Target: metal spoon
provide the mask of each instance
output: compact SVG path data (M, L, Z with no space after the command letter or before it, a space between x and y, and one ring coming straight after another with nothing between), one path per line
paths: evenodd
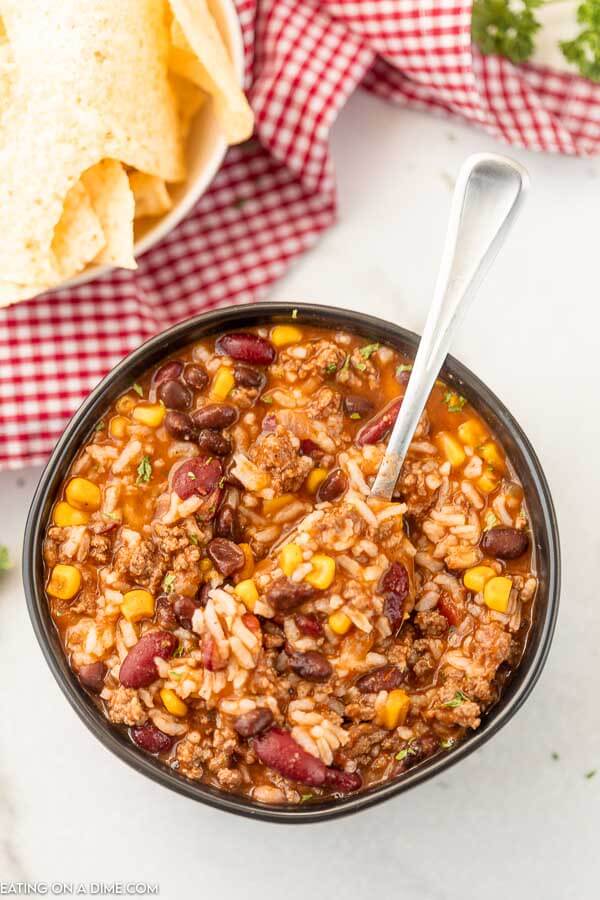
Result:
M387 449L370 492L370 496L391 500L405 457L431 390L447 355L451 341L475 293L491 265L517 216L529 184L528 172L515 161L496 154L477 154L468 158L461 168L454 191L446 240L434 295L404 398L388 443Z

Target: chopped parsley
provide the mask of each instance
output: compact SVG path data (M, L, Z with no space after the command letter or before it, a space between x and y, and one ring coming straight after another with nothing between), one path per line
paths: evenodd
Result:
M143 397L143 389L138 383L134 383L132 386L133 390L139 395L137 396Z
M272 404L273 402L273 398L269 396L267 396L262 398L262 402L265 404Z
M411 741L402 749L394 756L397 761L402 761L407 757L418 753L418 747Z
M179 658L185 655L185 648L183 644L179 644L176 650L173 654L173 658Z
M100 420L94 427L94 431L97 432L104 430L106 426L105 425L104 421Z
M173 588L175 577L174 573L169 573L165 575L162 583L162 587L167 594L171 592Z
M490 510L488 510L485 515L484 520L484 530L486 531L492 528L497 525L499 521L496 515Z
M8 548L6 546L0 545L0 572L4 571L8 571L12 566L10 559Z
M152 465L149 455L144 455L137 467L137 477L136 482L137 484L148 483L152 475Z
M364 359L369 359L371 355L379 349L380 345L379 343L375 343L367 345L360 347L359 352Z
M591 780L597 774L597 770L596 769L592 769L585 773L585 777L587 780Z
M188 535L190 542L198 547L199 544L199 539L197 534L192 532L188 533Z
M351 413L350 418L356 420L361 419L361 415L357 412L353 412L355 413Z
M454 746L455 740L452 738L447 738L449 739L444 739L440 741L440 747L445 750L449 750L450 749Z
M353 358L352 362L354 367L359 371L364 372L366 369L366 364L357 360Z
M326 366L326 373L328 374L332 374L337 372L338 368L337 363L331 363Z
M314 797L314 795L310 793L306 793L301 795L300 802L302 803L306 802Z
M340 371L344 371L348 369L349 368L350 360L350 355L348 354L347 353L343 364L340 370Z
M452 699L445 702L442 706L449 708L455 708L461 706L465 702L469 700L468 696L464 694L461 690L457 690L454 695Z
M413 365L411 364L401 364L397 366L396 371L396 376L399 376L405 372L409 372L413 370Z
M450 413L454 413L462 411L467 402L466 398L453 391L449 390L445 392L443 399Z

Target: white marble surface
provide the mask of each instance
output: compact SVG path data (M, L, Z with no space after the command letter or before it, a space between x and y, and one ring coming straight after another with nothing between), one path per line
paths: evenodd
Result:
M600 804L599 601L593 571L599 556L598 418L599 377L598 228L600 161L562 159L516 152L532 175L532 190L524 214L471 313L454 351L501 396L520 420L538 450L553 490L561 526L564 561L562 607L554 646L544 675L522 713L484 749L436 780L375 809L341 821L294 829L237 819L177 797L129 770L93 740L67 705L44 664L28 623L18 569L0 582L0 879L60 880L73 882L137 880L159 883L162 897L277 897L282 890L288 900L333 894L338 897L396 896L429 900L460 897L502 900L506 897L587 900L598 896ZM467 152L502 149L484 135L451 122L392 109L371 97L354 96L334 129L333 150L339 178L341 222L271 291L274 299L311 299L372 311L418 330L422 325L441 248L453 177ZM39 471L0 475L0 538L18 559L27 508ZM598 767L596 778L584 775Z

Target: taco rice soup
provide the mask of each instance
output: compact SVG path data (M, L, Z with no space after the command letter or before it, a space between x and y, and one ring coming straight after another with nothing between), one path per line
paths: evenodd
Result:
M71 468L53 510L44 545L48 602L72 669L115 728L127 730L131 741L185 778L199 780L265 803L296 804L359 790L395 778L434 754L446 754L478 725L522 655L536 590L529 521L522 489L498 440L461 394L439 381L434 387L403 468L393 504L367 497L410 374L410 362L392 349L349 333L306 327L293 317L288 323L204 339L153 368L109 408Z

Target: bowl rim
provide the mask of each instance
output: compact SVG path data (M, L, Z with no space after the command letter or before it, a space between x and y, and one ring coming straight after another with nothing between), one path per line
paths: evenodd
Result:
M106 720L83 689L69 667L62 649L55 648L56 635L40 577L42 539L47 522L46 515L68 467L86 439L106 404L105 395L121 393L125 378L128 384L161 359L206 336L234 328L284 321L338 327L360 334L379 334L415 349L419 339L413 332L369 314L318 304L298 302L285 303L267 302L210 310L179 323L148 340L121 360L88 396L69 421L39 480L25 527L22 570L27 606L33 629L50 670L77 715L105 747L137 771L169 789L215 808L263 821L295 824L321 821L358 812L412 788L462 760L482 746L514 716L532 692L548 656L558 614L561 564L558 525L548 484L537 455L520 426L499 398L468 368L449 355L443 368L445 380L469 387L467 392L481 399L511 433L537 493L543 517L536 529L546 535L548 554L547 607L532 658L525 669L522 662L512 683L518 682L511 697L504 697L487 713L480 727L448 754L434 756L395 781L385 782L367 791L301 807L267 805L184 778L139 749Z
M180 199L169 212L159 217L146 233L134 245L133 253L136 260L155 246L180 224L213 181L222 164L228 149L228 145L223 135L219 135L215 141L214 148L199 176L193 181ZM234 0L216 0L223 14L223 20L227 28L227 37L230 43L232 60L239 84L243 84L245 67L245 54L241 24L235 5ZM106 264L87 268L80 273L52 288L54 290L70 289L96 280L121 267Z

